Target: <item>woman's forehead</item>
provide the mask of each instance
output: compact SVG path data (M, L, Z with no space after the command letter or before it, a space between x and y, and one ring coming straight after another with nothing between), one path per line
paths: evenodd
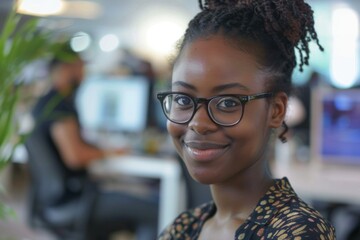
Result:
M234 41L228 40L224 37L220 36L215 36L210 38L201 38L188 43L184 47L180 53L175 66L180 62L182 64L191 64L195 66L188 66L191 70L196 70L196 66L203 65L216 65L227 66L230 68L235 66L237 67L241 67L241 65L256 67L258 66L259 54L257 54L260 50L261 47L257 44L252 44L246 41L242 41L235 44Z
M243 50L235 46L222 37L211 37L213 38L202 39L198 39L192 42L186 44L179 56L174 67L172 79L173 83L177 81L188 81L196 83L209 84L219 84L219 82L229 83L230 82L244 82L247 84L256 79L262 74L257 61L257 56L251 53L253 49ZM249 47L244 44L244 48Z

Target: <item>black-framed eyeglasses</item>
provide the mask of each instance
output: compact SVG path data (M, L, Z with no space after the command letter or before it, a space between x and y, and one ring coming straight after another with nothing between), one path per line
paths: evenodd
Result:
M164 113L169 121L179 124L186 124L190 122L202 103L207 106L207 112L210 118L215 123L221 126L228 127L238 124L241 120L244 114L245 104L252 100L271 97L274 93L262 93L251 95L229 94L219 95L208 98L197 98L182 92L163 92L156 95L161 104Z

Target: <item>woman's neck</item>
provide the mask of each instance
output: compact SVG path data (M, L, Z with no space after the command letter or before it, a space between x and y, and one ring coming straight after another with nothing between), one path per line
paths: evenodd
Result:
M257 174L252 171L241 175L235 177L232 180L225 183L211 185L211 189L214 201L217 207L217 211L215 216L224 219L228 218L229 220L237 218L241 219L245 219L249 216L256 206L258 202L264 195L268 190L273 183L273 180L270 175L265 171L261 173Z

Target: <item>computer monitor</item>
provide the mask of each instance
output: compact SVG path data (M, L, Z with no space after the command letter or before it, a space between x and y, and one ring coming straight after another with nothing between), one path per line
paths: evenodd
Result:
M325 164L360 165L360 89L336 90L332 89L327 91L318 89L312 93L311 132L311 143L312 157L315 161L319 160L321 164Z
M81 123L84 128L94 130L103 130L112 132L137 133L144 131L147 126L147 118L149 103L149 82L145 77L135 76L91 76L86 79L81 86L77 95L77 103L79 114L79 118Z

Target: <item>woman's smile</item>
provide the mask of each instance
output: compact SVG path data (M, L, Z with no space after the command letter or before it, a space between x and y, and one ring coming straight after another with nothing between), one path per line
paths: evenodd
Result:
M228 144L219 143L202 141L184 141L185 150L188 156L195 161L200 162L209 162L214 160L225 154L229 148L230 145Z

